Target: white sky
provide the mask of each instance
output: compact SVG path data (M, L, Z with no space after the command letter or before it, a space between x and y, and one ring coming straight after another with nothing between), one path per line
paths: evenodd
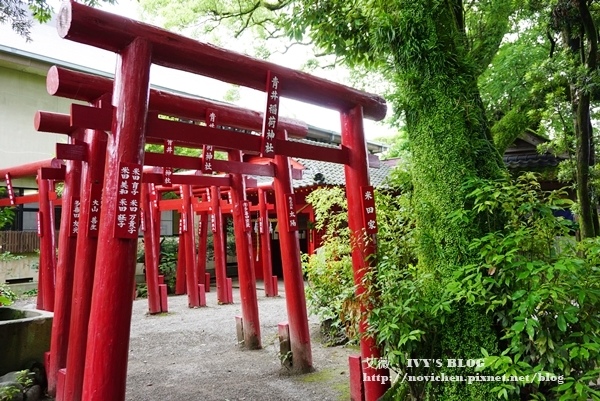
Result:
M11 30L9 25L0 23L0 44L33 53L114 74L116 54L62 39L57 34L54 22L45 25L35 24L32 30L33 41L29 43ZM187 93L222 101L226 93L232 89L232 85L197 75L153 65L151 71L151 84L173 89ZM299 119L317 127L339 132L340 128L339 112L288 99L282 98L280 102L280 115ZM239 88L240 100L235 102L236 105L253 110L263 111L266 100L265 93L246 88ZM290 68L298 69L307 60L301 50L275 55L269 60ZM134 19L139 19L138 4L130 0L120 0L118 5L104 5L104 9ZM367 138L393 135L395 131L380 123L365 120L365 133ZM51 0L54 9L58 10L59 2ZM330 79L336 71L328 72Z

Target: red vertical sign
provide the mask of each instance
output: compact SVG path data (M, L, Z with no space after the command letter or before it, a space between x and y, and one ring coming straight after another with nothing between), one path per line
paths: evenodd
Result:
M209 145L203 145L201 168L202 173L213 173L212 163L214 156L214 150L213 146ZM207 126L211 128L216 128L217 124L217 114L216 110L212 109L207 109L206 114L205 121Z
M365 226L367 234L373 234L377 233L377 225L375 207L375 200L374 191L372 186L367 186L365 187L361 187L362 198L363 216Z
M151 184L150 198L153 207L158 208L158 196L156 190L155 184Z
M7 188L8 195L11 206L15 206L15 196L11 178L9 173L5 173L5 177Z
M267 97L267 104L263 120L261 154L264 157L268 157L273 158L275 155L275 150L274 145L278 121L278 117L280 92L280 79L269 71L267 73L267 83L266 87Z
M215 218L212 207L209 207L210 218L211 226L211 230L214 234L217 230ZM211 193L210 188L206 188L207 198L207 202L211 202Z
M214 213L212 213L210 214L211 222L211 230L214 234L215 233L217 232L216 221ZM210 208L209 211L212 211L212 208Z
M101 183L92 183L91 185L90 208L88 228L88 237L94 238L98 238L101 205L102 187Z
M119 191L117 195L117 209L115 215L116 222L115 229L115 237L120 238L137 238L139 227L139 212L140 190L142 166L137 164L131 163L121 162L119 166Z
M73 196L71 199L71 214L69 224L69 232L68 237L76 237L79 232L80 227L80 223L79 219L81 211L81 204L80 197Z
M287 215L288 231L298 231L298 225L297 216L295 210L294 198L294 194L286 194L286 209Z
M183 195L184 187L180 185L180 193L182 198L181 215L181 221L180 219L181 225L181 232L186 232L188 231L187 210L187 205L183 204Z
M250 202L246 200L242 202L242 208L244 220L244 229L246 232L250 232L252 228L251 225L250 206Z
M42 226L43 222L42 217L43 219L43 215L41 211L38 211L37 216L37 233L39 237L42 237L43 235Z
M172 167L164 167L163 170L163 185L166 186L170 186L172 185L172 181L173 169ZM174 152L175 148L173 140L164 140L164 154L170 155L174 155Z

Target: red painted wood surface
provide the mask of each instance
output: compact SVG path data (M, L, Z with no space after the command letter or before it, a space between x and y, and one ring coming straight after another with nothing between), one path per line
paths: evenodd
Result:
M197 276L200 284L204 284L205 292L210 292L210 282L207 282L206 278L207 246L208 218L208 214L204 212L205 213L199 213L198 224L198 233L199 241L198 239L197 260Z
M220 203L221 193L219 187L213 186L209 189L210 197L209 201L212 209L210 214L213 243L214 263L217 292L217 299L219 303L229 303L228 300L226 284L226 265L225 242L223 236L223 221Z
M200 147L206 144L209 144L221 149L237 149L247 151L258 152L260 148L261 137L254 135L191 124L189 124L158 118L158 113L149 113L148 117L147 136L149 141L160 141L170 138L185 146L194 147Z
M172 174L171 179L172 183L176 185L184 185L186 184L204 187L216 185L217 186L230 186L230 180L229 176L218 176L196 175ZM143 182L145 182L162 185L162 174L154 173L144 173L143 178Z
M26 177L35 177L38 173L38 169L46 167L58 168L62 165L62 161L54 158L30 163L3 169L0 169L0 177L4 178L7 173L9 173L12 179Z
M349 165L344 165L346 185L346 192L348 203L348 226L354 238L358 239L363 238L363 233L366 228L364 218L362 198L364 194L361 188L369 186L369 175L366 163L367 157L366 143L364 135L362 111L359 106L346 113L341 113L342 130L341 134L342 144L348 148L352 156L349 161ZM372 239L365 242L355 239L352 252L352 260L357 299L369 299L362 296L366 291L363 282L364 275L372 268L369 264L374 260L372 256L376 252ZM371 306L362 302L361 307L361 320L359 328L361 335L360 342L361 356L364 361L368 358L379 358L381 354L373 337L365 335L368 327L367 312ZM364 381L365 401L375 401L381 397L389 387L389 382L383 384L378 381ZM389 369L377 369L367 366L363 366L363 372L368 376L376 375L389 376Z
M278 130L278 125L279 105L281 94L281 81L275 72L268 69L266 79L266 105L263 122L262 133L261 156L272 159L277 152L275 145L275 137Z
M189 185L180 186L180 191L182 199L182 218L184 223L182 236L185 243L185 266L186 282L188 298L188 306L192 308L200 306L198 287L199 282L196 269L195 241L194 216L192 205L192 191Z
M145 269L145 274L148 291L148 305L150 314L156 314L161 312L158 275L159 275L158 267L160 255L157 251L159 247L159 238L155 235L157 230L155 226L159 224L160 215L155 204L156 202L156 192L152 193L153 189L151 184L144 183L142 186L142 201L144 225L144 231Z
M58 256L56 272L56 291L50 348L50 359L47 371L48 385L48 392L51 396L56 394L57 376L59 370L66 367L67 359L67 350L69 342L73 287L76 255L77 237L71 235L73 221L71 217L73 213L74 199L80 199L82 161L67 161L65 183L62 197L64 201L62 208L58 247ZM75 141L71 137L70 142Z
M259 236L261 257L263 273L263 277L265 290L265 296L270 297L274 296L273 283L271 279L272 275L272 263L270 230L270 226L267 207L266 190L259 188L258 191L259 213Z
M150 93L150 109L168 115L187 119L204 120L207 110L212 109L218 110L220 122L224 125L252 131L260 131L262 124L263 114L258 112L245 109L236 106L213 102L206 99L192 98L152 89ZM62 67L52 66L47 75L47 90L51 95L86 101L94 100L103 95L112 92L112 80L98 76L69 70ZM305 122L280 116L279 123L280 129L285 129L291 137L304 138L308 132L308 127Z
M80 143L70 144L56 143L56 154L57 158L64 160L86 161L87 157L87 146Z
M378 120L384 119L387 109L385 100L379 96L367 93L268 62L252 58L175 34L159 28L79 4L70 2L61 4L58 17L58 31L61 37L118 53L137 37L146 38L152 45L152 63L203 75L219 80L264 91L267 74L269 70L285 82L285 91L286 97L341 111L349 109L356 105L361 105L367 118Z
M349 358L349 366L350 396L351 401L364 401L365 399L363 380L362 369L362 363L360 355L350 355Z
M91 128L104 131L110 131L112 127L112 123L113 111L111 107L96 108L77 104L71 104L70 123L72 127L83 128Z
M279 240L282 258L282 263L290 336L292 351L292 367L295 371L306 372L312 370L312 356L304 287L300 257L300 248L298 236L296 231L288 231L282 227L279 231ZM277 218L279 222L287 221L286 194L293 194L293 190L289 158L278 154L274 159L278 173L273 182L276 202Z
M37 203L39 200L39 194L32 194L30 195L18 196L14 197L12 201L8 198L0 199L0 207L5 207L18 205L32 203Z
M244 347L248 349L258 349L262 347L261 342L257 295L256 290L256 282L254 268L252 263L253 259L252 242L250 230L251 226L246 224L243 205L246 201L245 182L241 174L231 174L232 184L230 192L233 209L233 216L237 258L241 305L244 325ZM229 161L237 162L241 161L242 157L240 151L233 151L228 154ZM249 220L249 208L247 211Z
M66 170L64 164L58 168L41 168L39 171L39 176L43 179L58 181L64 181L65 177ZM57 204L63 201L60 199L56 199Z
M197 284L198 288L199 302L199 306L203 306L202 307L206 306L206 297L205 293L206 293L204 284Z
M48 180L38 179L39 203L39 214L41 234L40 239L40 255L39 259L40 277L42 284L42 305L42 309L49 311L54 311L55 289L55 269L56 265L55 254L55 242L54 238L55 234L53 217L54 211L53 205L48 196L49 192L55 187Z
M120 161L117 175L119 182L119 188L116 196L117 208L117 212L115 218L114 235L118 238L138 239L139 229L140 204L141 192L143 165L138 163L131 163Z
M185 240L183 234L183 217L184 216L180 215L179 227L178 244L178 249L176 270L175 293L177 295L181 295L186 293L186 284L187 278L185 273L186 271L186 264L185 251L186 245ZM179 200L179 206L178 210L181 210L181 200Z
M247 134L174 121L158 118L158 114L150 113L148 117L148 123L147 136L149 141L158 142L171 138L190 147L200 147L205 144L209 144L221 149L240 150L251 153L259 153L262 149L261 137ZM342 148L332 148L284 140L275 138L274 143L278 154L294 157L299 157L336 163L346 163L348 159L347 149ZM189 168L199 169L200 159L196 159L185 165ZM212 163L215 168L214 164L220 162L216 160Z
M146 152L144 161L146 166L170 167L182 169L201 170L201 159L190 156L170 155L151 152ZM213 171L218 172L236 173L261 176L266 176L270 177L274 176L274 169L272 165L225 161L221 160L214 160L211 162Z
M89 333L86 350L85 374L82 398L87 401L124 401L127 370L128 352L132 304L131 290L134 283L135 268L137 249L137 239L114 238L114 221L117 210L117 194L119 186L118 167L121 162L141 164L143 159L145 121L147 113L149 76L151 53L151 45L143 40L135 39L121 52L116 74L114 96L116 106L113 119L112 134L109 138L106 163L107 163L101 216L102 224L99 233L95 281L90 316Z
M160 299L161 305L161 309L163 313L168 313L168 304L167 285L165 284L159 284Z
M75 130L71 127L70 120L70 115L58 113L42 111L37 111L34 117L34 129L39 132L44 132L65 134L69 134Z
M86 152L89 156L86 163L82 165L80 228L77 238L74 272L72 308L66 365L67 371L65 382L64 399L68 401L81 401L85 362L86 344L94 278L97 247L97 230L90 230L90 226L94 226L91 221L97 214L91 210L100 208L95 204L96 194L91 187L100 185L104 179L104 169L106 153L106 133L88 130L85 135Z
M309 144L276 139L276 145L278 153L286 156L293 157L303 158L341 164L348 162L348 151L344 148L333 148Z

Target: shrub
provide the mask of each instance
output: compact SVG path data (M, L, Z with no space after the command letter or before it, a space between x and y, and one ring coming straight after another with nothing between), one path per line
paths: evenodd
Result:
M359 311L358 304L354 294L354 283L351 256L350 233L347 227L347 206L344 190L340 188L323 188L313 191L307 198L307 202L312 205L315 213L315 229L323 232L321 248L313 255L302 255L303 268L307 279L306 293L309 308L320 320L325 342L331 345L338 344L357 339Z
M159 270L160 274L164 275L165 285L166 283L170 293L174 293L177 267L179 241L177 237L170 238L164 237L160 244L160 257Z
M1 285L0 283L0 306L6 306L10 305L17 299L16 295L8 285L2 283Z
M370 317L371 330L381 344L385 356L396 370L413 374L440 374L435 368L417 369L407 367L408 358L451 358L459 347L471 358L484 357L485 365L480 374L498 376L527 376L531 379L520 382L493 383L493 391L504 400L600 400L600 394L590 383L600 377L600 271L600 239L594 239L576 243L572 236L574 223L556 215L572 204L563 191L543 193L534 175L526 174L514 181L507 178L493 181L471 180L464 184L468 194L464 208L447 217L453 222L466 226L486 220L490 225L490 232L465 245L472 263L456 266L454 274L441 283L434 273L423 271L415 263L410 227L410 192L395 200L390 212L379 206L386 219L380 221L380 255L376 273L379 302ZM477 390L482 383L466 386L412 382L395 388L390 394L415 400L443 400L478 399ZM463 332L458 338L472 337L472 344L453 343L454 332ZM479 328L492 327L497 336L478 337ZM549 375L561 380L539 380ZM472 374L462 370L453 374Z

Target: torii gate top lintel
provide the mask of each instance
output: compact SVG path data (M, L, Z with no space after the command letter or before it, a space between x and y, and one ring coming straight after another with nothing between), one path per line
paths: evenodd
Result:
M358 105L362 106L365 118L380 120L384 118L387 110L385 100L380 96L361 91L298 71L229 51L146 24L73 2L63 2L58 17L57 29L61 37L118 53L137 38L144 38L152 45L152 60L154 64L198 74L234 84L265 91L268 70L277 75L285 82L285 97L341 111L347 111Z

